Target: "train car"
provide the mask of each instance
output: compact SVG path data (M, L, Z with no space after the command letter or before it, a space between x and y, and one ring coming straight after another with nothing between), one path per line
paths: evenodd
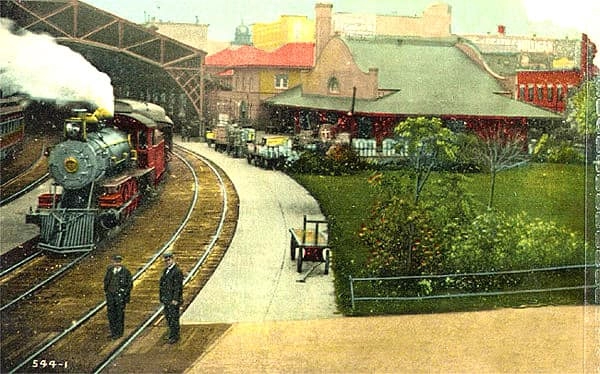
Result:
M92 114L84 110L76 110L76 115L64 121L64 140L51 149L48 156L49 172L54 181L49 192L38 196L38 206L26 216L26 222L40 226L40 239L38 247L51 252L67 253L93 250L101 238L110 230L124 223L148 194L152 192L164 176L168 165L168 141L164 135L172 132L173 123L160 106L151 103L116 99L114 115L100 108Z
M246 158L248 163L268 169L281 169L288 163L293 162L299 158L299 152L294 149L292 140L290 137L282 135L264 135L260 142L248 142L247 145Z
M7 162L12 159L17 152L21 149L23 144L25 127L24 120L23 107L24 97L18 96L0 97L0 162Z

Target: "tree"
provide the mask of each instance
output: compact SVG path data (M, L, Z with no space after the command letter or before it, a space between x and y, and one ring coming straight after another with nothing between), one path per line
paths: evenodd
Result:
M597 96L597 92L594 80L589 80L582 83L578 89L568 98L566 114L566 122L576 129L582 140L584 140L586 136L594 136L596 133L596 121L598 117L595 106Z
M497 174L501 171L514 167L525 161L528 157L524 150L524 139L518 133L507 131L500 126L497 126L478 136L473 136L470 149L476 162L485 170L490 174L488 209L492 209Z
M454 160L457 149L454 133L447 128L443 127L441 119L437 118L431 118L419 117L417 118L409 118L404 121L399 123L395 129L395 133L404 140L397 146L405 146L408 154L409 160L415 174L415 180L414 201L417 205L423 189L434 167L439 164L442 157L446 157Z

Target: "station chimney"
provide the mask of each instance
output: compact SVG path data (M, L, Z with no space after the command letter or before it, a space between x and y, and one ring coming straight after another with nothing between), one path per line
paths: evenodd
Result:
M333 5L329 3L316 3L315 8L315 61L318 59L322 51L326 44L330 39L332 35L332 11Z

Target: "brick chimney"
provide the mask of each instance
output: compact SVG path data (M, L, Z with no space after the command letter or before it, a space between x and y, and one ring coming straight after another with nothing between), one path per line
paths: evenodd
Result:
M332 12L333 4L327 3L317 3L315 6L315 61L318 59L324 47L331 37L332 35Z
M498 24L497 29L498 34L504 36L505 34L506 29L505 25L499 25Z

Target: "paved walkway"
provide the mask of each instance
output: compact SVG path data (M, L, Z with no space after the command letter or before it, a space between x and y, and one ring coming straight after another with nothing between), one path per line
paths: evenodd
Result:
M388 373L505 373L600 374L600 308L596 306L565 306L518 309L504 309L480 312L331 319L234 324L208 352L199 358L187 372L207 374L214 373Z
M300 320L330 318L338 316L336 312L332 272L324 276L324 264L320 264L308 276L305 282L299 282L315 265L310 262L304 263L302 275L296 271L296 263L290 259L290 237L289 228L302 227L304 214L313 219L324 219L317 203L307 191L282 172L262 169L248 164L246 159L236 159L215 151L204 143L185 142L181 144L211 159L227 173L238 191L240 199L238 226L230 247L215 273L181 318L182 324L208 323L254 322L280 320Z
M0 254L3 254L13 249L18 245L31 239L39 234L39 228L35 224L25 224L25 216L31 208L35 209L37 206L37 199L40 194L49 192L50 182L46 182L20 198L0 207Z

